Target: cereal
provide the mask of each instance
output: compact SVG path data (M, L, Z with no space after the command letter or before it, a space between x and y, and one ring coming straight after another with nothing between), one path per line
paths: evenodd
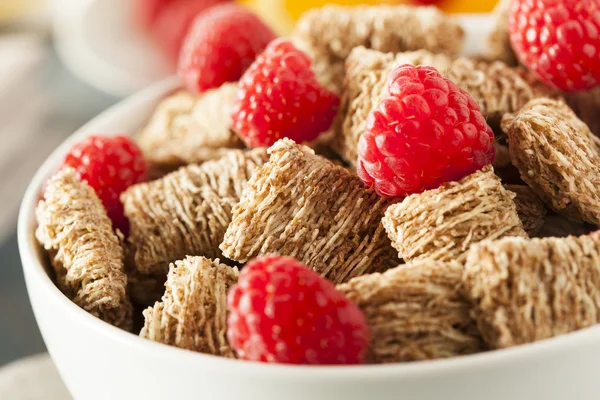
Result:
M520 67L512 68L499 61L489 63L467 58L459 58L453 62L446 75L460 87L472 95L479 105L483 113L492 127L499 124L503 115L517 111L532 99L544 96L552 96L557 95L553 90L536 81L533 75Z
M148 123L141 131L135 139L143 151L151 169L161 171L170 172L181 166L218 158L226 153L228 148L242 148L242 143L230 129L231 110L237 87L237 83L227 83L219 88L211 90L199 96L183 91L179 91L163 100Z
M372 191L364 188L359 178L346 170L315 154L310 148L296 144L288 139L282 139L269 149L270 161L256 171L245 188L240 201L233 210L233 219L227 230L221 248L226 257L243 263L257 256L269 254L292 256L334 282L339 283L359 275L380 270L393 256L393 250L380 223L383 213L390 202L380 198Z
M315 59L315 71L326 86L336 88L339 93L343 79L343 63L354 47L364 46L385 52L398 52L411 50L426 49L433 52L455 55L460 51L464 34L463 30L454 18L446 16L434 7L388 6L369 7L365 6L345 6L329 5L322 8L308 11L300 18L292 36Z
M495 8L493 12L494 21L494 25L487 41L488 46L486 47L485 56L491 61L501 61L512 66L517 65L518 62L510 41L508 23L509 25L509 17L510 7L512 0L500 0Z
M371 331L370 362L377 363L385 363L435 359L480 352L486 350L475 324L470 315L471 307L461 290L462 265L455 263L445 263L429 259L396 267L381 274L377 273L358 277L338 287L348 298L359 306L367 318L368 324Z
M238 201L244 185L256 168L264 163L269 158L263 148L246 152L239 150L231 150L222 159L206 162L201 165L192 164L155 181L136 185L128 189L122 196L125 212L130 222L130 235L128 241L128 262L133 263L133 268L145 275L165 275L169 263L189 255L201 255L212 258L221 257L218 247L231 220L231 210Z
M439 188L408 196L402 202L389 206L383 219L383 224L394 246L399 251L399 257L408 262L425 259L464 262L467 251L472 244L487 239L495 239L506 236L527 236L518 215L513 199L515 195L505 189L491 167L487 166L483 170L473 173L460 181L447 183Z
M166 291L161 301L144 311L145 324L140 333L141 337L173 346L198 352L234 358L234 354L227 341L226 334L227 303L226 302L227 290L237 282L238 276L238 270L221 263L218 259L212 260L202 257L189 257L170 265L166 286Z
M91 314L113 325L128 330L132 327L132 307L126 292L127 282L123 264L123 250L102 204L91 187L84 181L79 180L75 171L70 168L64 168L48 181L45 193L45 200L41 200L36 210L38 225L36 232L37 239L49 253L56 276L56 282L61 291L77 305Z
M488 63L467 58L459 58L453 61L447 56L433 54L424 50L417 52L401 53L396 56L362 48L357 48L351 53L346 63L346 77L342 99L341 113L336 125L337 129L334 147L346 161L355 166L356 161L358 140L364 131L368 115L380 102L384 94L388 74L396 66L408 63L419 65L432 65L448 78L452 80L461 88L467 91L477 102L493 128L498 125L502 116L518 110L533 98L555 94L552 90L535 81L532 75L519 68L511 68L500 62Z
M509 151L514 165L519 169L521 177L550 208L576 221L584 221L600 226L600 156L597 145L599 141L582 121L578 119L571 109L563 102L546 99L538 99L527 104L519 113L505 117L502 125L509 138Z
M465 268L464 283L475 308L474 314L484 340L492 348L503 348L553 337L596 324L600 317L600 235L595 233L588 236L539 239L507 238L497 241L486 241L471 247Z
M545 218L547 211L543 203L530 187L523 185L504 185L504 188L516 194L514 200L517 212L523 224L525 230L529 236L533 237L539 232L544 224Z

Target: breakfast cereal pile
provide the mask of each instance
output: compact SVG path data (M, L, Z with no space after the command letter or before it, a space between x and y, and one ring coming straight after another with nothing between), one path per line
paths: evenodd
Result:
M230 1L215 1L193 21L186 38L165 38L175 49L184 86L162 100L147 123L131 139L121 136L93 136L76 145L47 185L37 208L37 240L46 250L58 288L78 306L106 322L149 340L210 355L273 363L306 364L393 363L460 356L524 344L564 334L600 323L600 232L600 168L600 67L589 56L600 51L600 6L596 1L558 2L547 0L500 1L486 54L470 58L460 56L464 33L456 19L431 6L328 6L305 13L290 38L280 38L252 12Z

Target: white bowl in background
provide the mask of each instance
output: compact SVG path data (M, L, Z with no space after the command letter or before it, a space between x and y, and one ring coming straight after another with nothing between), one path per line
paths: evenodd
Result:
M171 75L174 69L156 48L149 37L138 29L132 22L131 0L54 0L52 24L57 51L62 61L77 77L94 87L106 93L119 97L129 95Z
M34 211L42 183L51 175L70 146L90 134L132 132L147 120L159 100L178 85L178 81L170 80L155 85L103 113L73 135L50 156L35 175L25 195L20 212L18 228L19 247L29 295L37 321L49 351L63 379L76 400L116 400L120 399L175 400L217 399L222 400L256 399L267 400L369 400L435 400L442 399L479 400L566 400L596 400L600 398L600 325L554 339L504 350L444 360L373 366L321 367L270 365L228 359L186 351L146 340L120 330L88 314L69 301L55 286L44 268L43 257L34 237L35 221Z
M53 30L59 55L67 67L78 77L89 84L102 91L119 97L129 95L171 75L173 69L153 44L147 34L138 29L132 23L131 8L131 0L53 0ZM492 21L489 14L460 14L459 18L466 31L465 55L480 54L485 45L484 41L492 26Z

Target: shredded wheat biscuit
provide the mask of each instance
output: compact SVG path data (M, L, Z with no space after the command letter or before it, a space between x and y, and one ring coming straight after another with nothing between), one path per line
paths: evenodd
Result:
M487 45L485 55L488 60L495 61L502 61L508 65L515 66L518 62L510 41L509 30L509 18L510 8L512 0L500 0L493 11L494 25L487 41Z
M261 166L268 158L266 150L257 149L252 151L232 150L219 160L208 161L201 165L189 165L158 180L131 186L121 197L126 215L130 222L130 235L128 239L128 263L132 263L132 268L145 275L165 275L170 262L188 255L201 255L212 258L221 257L218 247L231 220L231 210L239 200L244 185L257 167Z
M499 124L501 119L505 114L514 112L519 110L529 101L536 98L558 96L556 91L540 83L533 74L521 67L510 67L499 61L489 63L467 58L458 58L452 64L445 76L453 81L461 88L469 93L479 105L484 116L488 119L488 123L493 127Z
M547 210L543 203L530 187L523 185L504 185L505 189L513 192L516 196L514 200L517 212L523 224L525 230L530 237L532 237L538 234L544 224Z
M382 269L387 261L393 257L393 250L380 223L383 213L390 201L379 198L374 191L365 189L359 178L348 171L315 154L310 148L296 144L288 139L282 139L269 149L270 161L256 171L243 191L241 200L234 208L232 221L227 230L221 248L226 257L242 263L261 255L272 254L292 256L334 282L339 283L356 276Z
M380 104L387 90L386 85L387 78L392 69L402 64L425 65L433 66L467 92L475 99L492 127L498 125L502 116L520 109L531 99L543 96L554 96L555 92L536 81L530 73L521 68L511 68L500 62L489 63L467 58L460 58L453 60L447 56L434 54L425 50L395 54L387 54L359 47L353 50L346 62L346 75L341 103L341 111L336 122L336 136L333 141L333 147L348 162L355 166L357 158L357 149L359 138L364 132L368 115Z
M554 210L576 221L584 221L600 226L600 154L598 150L599 139L592 134L586 124L579 120L570 108L562 102L548 99L538 99L530 102L516 115L508 115L504 118L502 126L509 139L509 152L514 165L519 169L522 178L548 206Z
M596 324L600 317L600 237L597 232L588 236L539 239L507 238L497 241L486 241L473 246L470 250L465 268L464 283L474 307L474 314L484 340L492 348L503 348L553 337Z
M474 173L457 182L450 182L437 189L407 196L402 202L389 206L383 219L383 224L394 246L399 251L399 257L408 262L423 259L464 262L469 247L474 243L487 239L495 239L506 236L527 236L518 215L513 199L515 195L504 188L490 165Z
M322 83L340 93L344 75L344 62L354 47L364 46L385 52L397 52L422 49L427 49L433 52L455 55L461 50L464 33L457 20L444 14L434 7L394 6L347 6L329 5L322 8L310 10L301 16L292 35L295 41L312 56L315 72Z
M213 261L204 257L188 257L170 265L166 286L166 291L161 301L144 311L145 323L140 333L141 337L181 348L198 352L227 357L234 358L234 354L227 341L226 335L227 321L227 306L226 301L227 291L238 281L238 269L223 264L217 259Z
M57 284L61 291L77 305L91 314L111 324L126 330L132 329L132 307L127 295L127 277L124 272L122 247L103 206L94 191L86 182L79 180L75 171L70 168L64 168L48 181L45 193L45 200L40 201L36 210L38 225L36 232L37 239L49 253L52 265L55 271Z
M136 141L144 153L146 159L152 170L170 172L183 165L202 162L220 157L230 148L243 148L242 141L230 130L231 110L237 88L237 83L226 83L219 88L210 90L198 96L184 91L179 91L163 100L158 107L148 123L136 137Z
M485 347L478 332L475 321L470 317L471 307L461 290L462 265L429 260L424 260L396 267L381 274L377 273L358 277L338 286L339 290L360 307L366 317L371 333L371 343L367 360L374 363L387 363L444 358L484 351Z

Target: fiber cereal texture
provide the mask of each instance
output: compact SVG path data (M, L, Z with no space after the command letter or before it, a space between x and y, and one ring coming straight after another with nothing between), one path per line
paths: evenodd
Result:
M238 270L221 263L218 259L212 260L202 257L188 257L170 265L166 286L166 291L161 301L144 311L145 324L139 335L144 338L185 349L203 353L233 358L234 354L227 341L226 335L227 323L227 306L226 302L228 289L238 281Z
M139 133L135 139L143 152L151 170L170 172L181 166L193 163L198 163L217 158L224 154L228 148L239 148L243 147L241 140L231 131L230 126L232 106L237 88L237 83L227 83L219 88L210 90L200 95L195 95L185 91L179 91L165 98L159 105L147 124Z
M396 267L382 274L378 273L357 277L342 285L338 285L338 289L361 308L366 317L372 335L368 358L371 363L388 363L435 359L475 353L485 350L474 320L470 317L471 306L464 295L461 282L463 266L456 263L447 263L430 260L424 260Z
M374 191L366 189L358 177L347 170L317 155L310 149L283 138L269 149L270 161L256 171L245 188L240 201L233 210L233 218L220 247L227 258L243 263L257 256L271 254L292 256L337 284L353 277L382 269L388 261L394 258L393 251L381 224L381 219L389 201L378 197Z
M592 134L586 124L581 121L565 103L549 99L538 99L530 102L520 112L505 117L502 126L509 138L509 151L513 163L519 170L521 177L550 208L576 221L583 221L600 226L600 154L598 148L599 139Z
M423 259L464 262L466 258L466 253L471 245L486 239L495 239L507 236L516 236L527 237L513 201L515 194L505 189L490 165L474 173L457 182L446 183L439 188L408 196L402 202L389 206L383 219L383 224L393 245L399 253L399 257L408 262Z
M268 158L266 150L258 149L245 152L241 150L231 150L221 159L206 162L200 165L192 164L155 181L131 186L122 196L125 212L130 222L130 235L128 239L128 264L140 273L147 275L166 274L169 263L189 255L200 255L216 259L221 256L218 247L231 220L231 210L239 200L243 187L257 167L261 166Z
M398 52L422 49L426 49L436 53L455 55L461 50L464 33L457 20L444 14L434 7L417 7L404 5L392 6L351 6L330 5L308 11L300 18L292 35L296 43L302 43L301 47L313 57L317 75L322 83L339 91L344 77L343 64L354 47L363 46L385 52Z
M599 323L600 291L600 237L597 232L588 236L538 239L506 238L496 241L486 241L473 246L470 250L465 268L464 283L474 307L474 316L484 339L491 348L504 348L557 336Z
M132 329L132 307L127 294L127 277L124 271L123 252L119 239L113 230L112 225L101 202L93 190L86 182L79 179L74 169L64 168L48 181L45 192L44 200L40 201L36 210L38 224L36 236L41 245L48 251L56 276L56 282L61 291L77 305L91 314L113 325L126 330Z

